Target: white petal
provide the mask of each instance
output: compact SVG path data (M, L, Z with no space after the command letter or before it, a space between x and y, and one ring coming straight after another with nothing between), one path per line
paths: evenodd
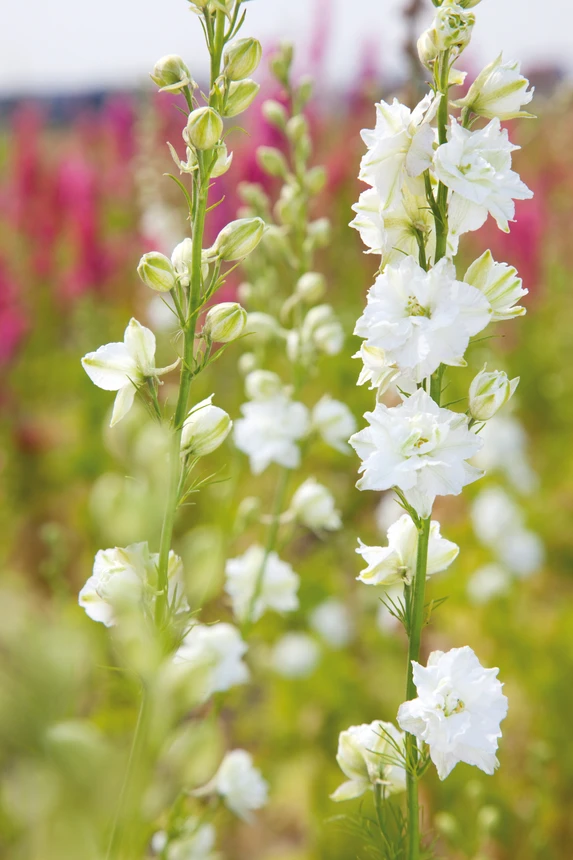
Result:
M136 391L136 387L129 381L126 385L119 389L114 402L114 406L110 426L111 427L118 423L129 411L133 404Z
M82 360L82 366L94 384L104 390L116 391L126 384L127 380L138 376L137 366L124 343L118 343L114 342L100 347L97 351L87 354Z

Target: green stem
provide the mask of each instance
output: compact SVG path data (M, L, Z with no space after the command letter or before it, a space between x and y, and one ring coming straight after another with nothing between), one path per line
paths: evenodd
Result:
M450 53L448 49L442 53L440 57L438 79L437 83L439 92L442 96L438 108L437 116L438 136L439 146L447 142L448 107L450 60ZM448 188L441 181L438 186L437 201L437 206L440 216L435 218L436 241L435 264L447 254L448 220L447 206Z

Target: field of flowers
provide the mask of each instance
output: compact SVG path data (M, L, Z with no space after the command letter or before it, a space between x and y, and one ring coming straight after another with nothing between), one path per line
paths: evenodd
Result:
M188 233L183 197L166 174L175 171L166 140L180 148L182 95L150 92L48 104L20 103L5 109L0 134L0 469L0 855L10 860L103 860L105 856L300 860L384 857L372 836L376 811L369 793L340 805L329 798L344 779L336 762L339 732L353 725L393 719L402 700L407 647L404 631L381 599L385 592L356 583L364 561L356 554L357 538L375 547L402 512L390 496L356 491L358 459L346 441L372 405L372 392L357 386L359 339L352 334L377 265L348 224L360 191L361 129L374 126L374 101L395 95L414 103L413 89L389 93L366 72L350 93L334 98L318 81L305 109L312 146L306 166L315 170L309 205L315 233L311 250L320 279L306 286L334 310L316 315L319 352L292 347L298 358L286 367L284 343L267 331L264 318L193 381L193 404L213 394L235 424L235 434L200 461L175 526L174 549L183 561L185 598L204 624L239 621L249 645L246 674L227 692L208 698L164 672L148 722L144 752L125 783L140 695L140 681L158 656L133 618L114 637L77 604L99 549L148 542L151 553L160 551L162 506L168 490L165 433L139 398L121 423L109 428L113 396L92 385L79 360L105 343L120 341L130 316L153 329L157 338L157 367L173 362L174 328L161 293L143 290L136 269L145 251L170 252ZM498 665L510 705L494 777L461 763L444 783L430 770L422 786L423 828L438 857L461 860L569 860L573 843L573 750L569 718L573 707L573 456L573 367L570 360L573 307L570 225L573 218L573 108L568 90L536 100L537 121L509 122L511 140L523 146L513 165L536 196L517 204L517 220L507 235L492 223L461 240L460 272L486 249L518 270L528 291L526 316L500 325L470 346L467 367L453 374L446 400L458 403L484 363L522 380L509 405L486 426L480 461L488 475L458 496L439 497L436 508L443 534L463 548L458 558L428 585L433 611L422 654L470 644L486 666ZM287 105L283 86L263 70L263 92L241 121L249 135L234 135L232 168L214 180L207 246L230 220L249 214L298 222L281 190L280 171L256 155L260 147L287 149L264 99ZM280 374L312 412L314 435L305 442L297 471L265 463L264 439L239 437L247 374L258 366ZM243 303L252 315L299 313L304 300L288 304L300 263L282 252L278 231L229 275L216 300ZM299 576L298 596L288 604L287 585L277 585L262 616L228 587L230 558L240 579L253 544L265 546L275 504L285 507L274 543L286 565L276 577ZM248 751L268 786L268 802L253 814L200 793L230 749ZM119 807L148 847L125 846L125 855L106 854L110 825ZM194 830L185 852L164 848L167 833L181 834L191 819ZM173 374L161 386L162 404L178 398ZM266 788L253 773L251 791L264 797ZM251 379L250 407L260 396Z

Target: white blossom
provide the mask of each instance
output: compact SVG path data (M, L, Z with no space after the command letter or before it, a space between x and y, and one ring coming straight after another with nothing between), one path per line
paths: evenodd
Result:
M241 407L242 417L235 422L234 437L236 447L249 457L251 470L256 475L261 473L273 462L291 469L297 468L300 463L300 450L297 443L305 436L309 428L309 417L307 408L301 403L293 402L284 392L265 400L248 402Z
M429 517L433 503L437 495L458 495L465 485L481 477L482 473L466 461L482 446L481 439L468 429L467 416L439 407L422 388L398 406L390 408L377 403L374 412L364 414L370 426L355 434L349 441L362 461L360 470L363 474L357 485L359 489L379 491L397 487L403 492L407 500L422 517Z
M406 774L402 763L404 754L404 736L392 723L377 721L372 723L353 726L340 733L337 756L337 762L347 779L330 797L335 801L350 800L361 796L376 785L381 785L386 796L406 789Z
M218 770L212 780L204 787L193 792L198 796L217 794L222 797L227 807L239 817L248 822L252 821L252 812L263 807L267 803L268 791L268 785L258 769L254 767L251 755L243 749L236 749L226 754Z
M400 372L395 364L390 363L387 358L384 350L376 346L369 345L364 341L359 351L352 357L361 359L363 363L362 369L357 382L358 386L369 383L370 390L377 390L378 396L382 396L388 389L391 384L395 382L400 377Z
M274 646L271 659L274 670L283 677L290 678L305 678L311 675L320 660L320 649L315 640L305 632L290 632L281 637Z
M156 341L153 332L132 317L124 333L124 341L109 343L82 357L82 365L92 382L100 388L109 391L117 391L111 421L112 427L129 412L133 403L136 391L148 379L153 379L169 372L177 366L178 362L164 368L155 368Z
M226 574L225 591L231 598L234 614L242 622L246 621L250 613L250 620L257 621L267 609L281 613L297 609L298 605L297 593L299 585L299 577L288 563L281 560L276 552L265 553L264 547L254 544L241 556L228 560L226 566Z
M518 277L516 269L504 263L496 263L488 249L484 254L471 265L464 276L464 281L480 290L488 301L492 309L492 322L512 319L526 313L526 309L515 304L521 299L528 294L528 290L522 288L522 280Z
M152 837L151 846L155 853L159 854L167 860L214 860L217 856L214 852L216 837L215 827L209 823L201 824L198 819L192 818L185 823L183 830L176 838L169 840L166 831L159 831Z
M359 540L359 546L356 552L363 557L368 567L356 578L365 584L390 586L402 582L411 583L415 575L418 545L418 532L409 514L405 514L388 528L388 547L368 547ZM430 530L426 572L428 577L448 568L459 554L459 546L443 538L440 533L440 524L432 520Z
M365 253L379 254L382 258L382 266L399 261L404 255L417 256L419 251L418 234L424 236L428 253L433 254L435 238L433 228L432 215L425 197L415 195L404 185L400 199L396 200L390 208L385 208L376 189L370 188L360 194L359 201L351 207L357 215L349 225L359 232L361 239L368 249Z
M402 729L428 744L431 758L436 766L440 779L445 779L459 762L475 765L488 774L492 774L498 765L496 753L501 735L500 724L507 714L507 698L502 692L502 685L497 679L498 669L484 669L471 648L467 646L446 652L436 651L430 654L426 668L413 661L413 672L418 698L401 704L398 713L398 723Z
M512 159L511 152L520 148L510 143L506 129L501 129L499 119L492 119L485 128L473 132L463 128L454 118L451 124L448 142L439 146L435 153L434 168L436 176L453 192L450 203L450 228L455 236L481 227L485 222L489 213L494 217L500 229L509 232L508 222L514 219L515 211L514 199L529 199L534 195L511 168Z
M503 62L502 53L494 61L484 68L472 84L466 96L453 104L460 108L467 108L478 115L491 119L496 117L503 121L521 117L531 118L531 114L521 110L522 106L530 103L533 97L534 89L528 90L529 81L521 75L519 62L515 61Z
M335 598L329 598L314 609L310 617L310 623L313 629L333 648L344 648L351 641L354 632L352 620L347 605L342 601Z
M249 648L241 637L239 631L231 624L221 622L211 625L195 624L185 637L174 658L175 663L192 670L197 670L205 674L203 697L205 701L215 693L229 690L231 687L245 683L249 677L249 669L242 659Z
M325 443L342 453L349 453L348 442L349 438L354 432L356 428L356 421L350 409L343 403L325 395L315 406L312 412L311 427L318 433Z
M328 489L319 483L312 477L302 483L295 492L291 501L289 511L295 519L307 527L316 531L324 530L339 530L342 525L340 514L336 509L334 498Z
M94 561L93 573L79 593L79 603L89 617L108 626L114 626L116 622L116 611L123 607L140 605L147 614L152 615L155 603L155 591L157 586L159 554L150 554L147 542L141 542L122 548L117 547L98 551ZM174 605L176 611L184 611L189 608L184 594L183 579L183 566L180 558L171 551L169 555L168 566L169 599Z
M479 290L457 280L453 263L444 258L426 273L411 257L405 257L396 265L387 267L368 292L368 304L356 325L354 333L365 339L367 346L384 350L386 362L410 374L418 382L429 376L442 364L458 366L465 364L463 357L469 343L469 339L487 326L491 313L488 301Z
M390 105L383 101L376 105L376 127L372 130L361 131L362 138L368 149L361 162L360 179L377 190L384 208L389 207L400 195L402 187L408 179L419 177L431 164L435 132L430 123L437 110L438 100L428 95L412 111L396 99Z

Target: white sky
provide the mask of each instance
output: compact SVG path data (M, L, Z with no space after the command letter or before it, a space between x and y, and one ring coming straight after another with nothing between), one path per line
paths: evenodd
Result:
M193 71L199 77L204 67L201 31L185 0L11 0L0 1L0 94L9 95L72 91L89 88L131 86L144 82L155 60L166 53L180 53ZM521 59L527 64L548 58L573 72L573 0L485 0L475 9L478 21L474 32L473 51L476 61L486 63L503 49L507 58ZM400 61L401 32L398 13L405 0L331 0L330 24L331 34L328 41L327 66L330 79L341 83L357 69L366 43L379 48L380 66L392 72ZM245 33L256 35L267 45L279 38L290 38L303 49L312 33L317 0L254 0L249 4Z

